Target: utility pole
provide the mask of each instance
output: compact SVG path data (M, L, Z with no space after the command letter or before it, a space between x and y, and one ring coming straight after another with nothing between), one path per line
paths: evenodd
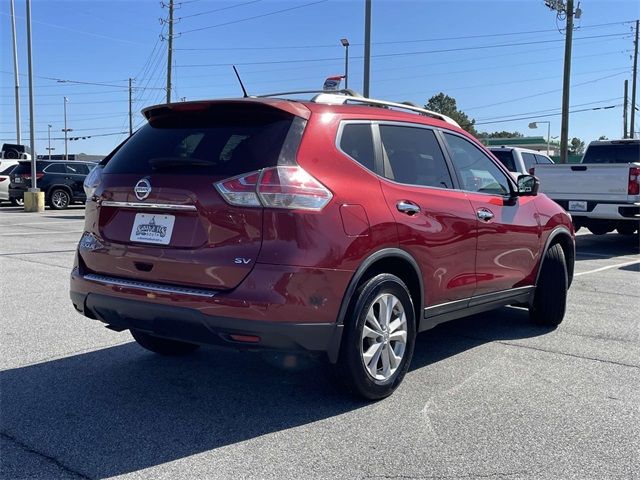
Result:
M71 130L67 128L67 109L66 107L68 100L66 96L64 98L64 130L63 128L64 136L64 140L65 150L64 159L68 161L68 132Z
M363 93L365 97L369 97L370 76L371 36L371 0L365 0L365 34L364 57Z
M172 64L173 42L173 26L174 0L169 0L169 15L168 24L169 28L168 35L168 45L167 68L167 74L166 97L166 102L169 103L171 102L171 90Z
M635 29L634 52L633 75L632 79L631 96L631 109L630 132L630 138L635 138L635 122L636 100L637 69L639 34L639 27L640 21L636 20Z
M624 80L624 90L623 113L623 137L624 139L628 138L628 128L627 130L628 124L628 80Z
M48 159L51 160L51 151L53 150L51 146L51 131L52 125L50 124L48 124L48 149L47 147L48 153Z
M128 78L129 92L129 103L128 101L129 109L129 135L131 136L133 132L133 125L132 104L132 78Z
M32 188L28 191L33 192L38 192L36 172L36 160L37 158L35 146L35 130L34 107L33 84L33 72L32 49L31 20L31 0L26 0L27 43L28 63L29 106L30 124L30 134L31 164L31 178Z
M570 85L571 56L572 48L573 24L574 15L573 0L567 0L566 12L566 35L565 44L564 63L562 109L561 132L561 148L560 163L568 163L568 141L569 117Z
M15 83L15 99L16 121L16 130L17 144L21 144L21 129L19 83L19 72L17 46L17 38L15 18L14 0L11 0L10 4L13 39L13 59Z

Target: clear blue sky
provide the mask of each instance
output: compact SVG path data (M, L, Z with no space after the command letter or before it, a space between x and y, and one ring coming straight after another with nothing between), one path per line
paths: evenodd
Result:
M441 91L455 97L459 107L477 121L479 130L516 130L528 135L546 135L546 128L530 131L527 124L534 120L551 120L551 136L559 135L560 115L561 102L563 41L555 15L539 0L481 1L409 1L373 0L371 97L425 103L430 96ZM127 78L134 77L135 125L142 123L140 108L163 101L166 76L166 43L158 38L166 29L158 20L169 12L157 0L105 1L36 0L32 1L36 139L37 153L46 153L47 124L52 124L52 137L60 138L63 125L63 96L68 96L68 122L74 136L94 135L88 139L70 142L70 153L107 154L125 135L112 133L127 131ZM236 63L250 94L295 89L320 88L326 76L342 73L344 50L338 39L346 37L352 42L349 87L362 91L364 0L232 1L204 0L177 1L173 99L193 99L237 96L241 93L229 65ZM621 137L623 81L631 78L633 41L630 22L640 16L640 3L634 0L583 0L574 43L572 74L572 110L610 106L615 108L572 113L569 133L588 142L604 134L610 138ZM1 96L0 140L15 141L15 130L9 0L0 0ZM25 0L15 0L21 74L27 73ZM20 75L23 139L28 139L28 103L26 75ZM63 141L52 141L56 153L63 153ZM59 83L56 79L105 84ZM501 120L508 116L534 118L511 121Z

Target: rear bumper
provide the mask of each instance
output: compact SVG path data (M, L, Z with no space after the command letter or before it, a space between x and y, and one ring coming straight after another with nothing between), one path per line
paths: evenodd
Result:
M567 210L573 218L588 218L604 220L634 220L638 221L640 218L640 202L636 203L600 203L596 201L589 201L587 204L587 211L581 211ZM556 200L563 208L568 209L568 201Z
M287 351L307 350L313 352L326 352L332 361L336 361L343 327L337 324L338 312L348 284L354 272L337 270L256 264L253 270L236 289L229 291L205 290L108 277L85 271L81 259L71 274L70 283L71 299L76 309L85 316L102 321L117 330L138 329L163 337L203 344L210 344L241 348L259 349L263 348ZM247 344L232 341L229 334L260 336L260 342Z
M102 321L115 330L136 329L161 337L195 343L213 345L239 349L271 349L290 352L303 351L326 353L331 361L336 361L342 333L342 326L335 323L292 323L270 322L205 315L195 309L120 298L98 294L83 294L71 291L71 299L76 309L85 316ZM247 342L235 341L230 335L246 335L260 338L258 342Z
M8 192L9 196L9 198L13 198L21 200L22 199L24 194L27 190L26 188L22 189L10 188Z

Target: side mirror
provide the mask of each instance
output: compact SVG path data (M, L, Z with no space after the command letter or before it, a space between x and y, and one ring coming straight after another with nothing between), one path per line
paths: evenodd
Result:
M537 177L530 175L520 175L517 179L517 196L533 196L537 195L539 188L540 183Z

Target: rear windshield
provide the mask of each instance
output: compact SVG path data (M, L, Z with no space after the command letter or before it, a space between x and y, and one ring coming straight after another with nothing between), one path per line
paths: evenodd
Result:
M581 163L596 163L600 164L607 163L627 163L640 162L640 143L614 144L595 145L589 146Z
M104 173L135 174L147 174L155 172L169 172L173 174L202 174L229 177L272 166L293 163L304 127L305 121L281 110L266 106L256 105L216 105L204 112L175 112L152 119L116 152L105 167Z
M31 162L19 162L18 166L13 170L12 174L31 174ZM37 160L36 165L36 172L42 172L44 167L47 165Z
M492 154L511 172L515 172L517 171L515 163L513 157L512 151L497 151L491 150Z

